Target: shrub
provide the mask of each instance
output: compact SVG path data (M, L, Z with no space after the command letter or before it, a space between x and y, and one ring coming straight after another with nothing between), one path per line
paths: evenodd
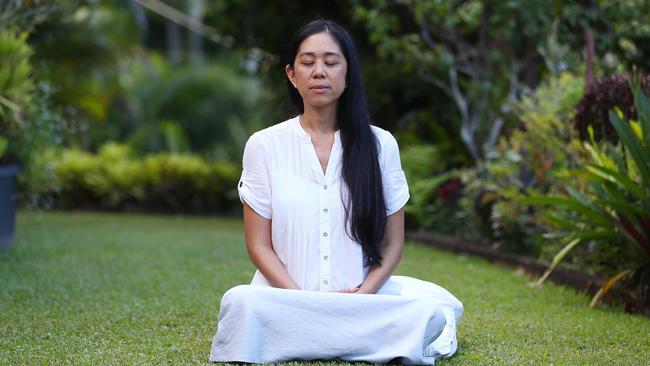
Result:
M441 187L452 178L452 173L441 173L446 168L445 160L436 145L415 145L405 149L401 154L401 158L406 176L409 183L411 197L405 208L406 226L411 229L420 228L447 234L452 234L456 232L454 228L458 226L453 214L457 200L453 193L449 195L451 199L445 199L448 197L438 197L437 193Z
M625 120L637 118L633 94L630 88L628 77L621 75L604 76L597 80L585 93L577 107L573 122L574 126L579 133L581 140L589 140L588 128L593 128L595 140L598 141L605 139L615 144L617 140L617 135L612 125L610 124L608 115L609 111L616 107L620 108L623 114L623 119ZM641 78L641 89L646 93L650 93L650 75Z
M260 80L254 77L243 75L242 71L234 62L223 61L203 65L187 64L175 65L167 63L163 58L153 53L149 59L136 60L125 66L124 73L130 77L121 78L122 94L117 96L114 102L123 104L129 108L112 108L107 118L114 130L120 125L120 132L113 132L113 139L129 141L138 152L145 153L192 151L223 160L238 161L248 136L267 125L271 120L269 116L271 110L268 100L269 96ZM103 129L104 124L96 125Z
M220 162L208 163L198 156L190 154L176 154L162 153L149 155L142 158L135 157L129 145L109 143L102 146L96 155L76 149L67 149L56 152L50 151L38 159L37 165L52 172L52 181L41 188L37 194L51 198L53 206L65 208L86 208L115 210L130 209L169 212L213 213L230 212L237 204L236 186L239 176L240 169L232 164Z
M609 115L610 121L620 141L617 145L603 143L601 147L595 140L594 132L590 130L591 142L584 144L591 154L590 164L574 170L588 179L590 187L584 193L573 184L566 185L566 195L538 196L532 197L529 201L534 203L552 206L545 216L558 230L552 236L563 239L566 245L554 258L546 274L540 279L539 283L545 280L551 271L577 246L590 244L595 252L608 254L600 258L607 260L611 270L616 272L603 286L592 302L592 306L617 282L631 274L636 273L637 285L643 288L638 294L643 303L650 303L650 211L650 105L646 96L639 89L634 94L639 120L624 121L624 113L619 109ZM637 274L646 274L640 278Z
M557 191L568 178L564 169L580 163L584 154L578 140L564 121L568 120L582 92L582 80L567 72L546 81L535 90L524 95L513 107L519 122L516 128L501 138L494 152L487 157L485 164L460 172L465 187L464 194L460 202L462 220L470 229L463 233L467 239L487 243L506 251L537 256L543 253L544 248L541 236L545 229L540 223L533 208L520 199L532 193L544 193Z
M7 143L0 157L0 162L14 162L22 157L17 157L16 151L17 143L16 138L25 124L25 116L33 88L33 81L31 77L31 66L29 61L32 51L26 42L27 34L17 35L5 30L0 30L0 137Z

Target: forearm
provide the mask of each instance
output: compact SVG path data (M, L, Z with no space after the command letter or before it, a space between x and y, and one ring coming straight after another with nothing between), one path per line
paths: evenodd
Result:
M360 287L359 292L360 293L374 294L381 288L393 273L398 264L401 259L402 247L401 243L395 243L385 248L385 252L382 257L382 262L380 266L377 266L371 269Z
M271 234L271 221L262 217L255 212L246 204L243 204L246 247L251 260L273 287L291 289L300 289L290 276L275 252L272 247Z
M403 209L400 209L392 215L388 217L384 237L380 245L380 251L382 258L381 265L371 269L359 289L358 293L363 293L374 294L382 287L394 271L401 259L404 242L404 218Z
M290 276L285 268L282 264L277 255L271 247L260 245L253 245L247 248L251 260L273 287L289 289L300 289Z

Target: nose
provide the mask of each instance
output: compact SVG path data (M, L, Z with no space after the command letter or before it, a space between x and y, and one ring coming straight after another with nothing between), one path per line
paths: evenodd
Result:
M324 78L324 66L322 61L319 61L315 63L314 74L313 72L313 77L317 79L322 78Z

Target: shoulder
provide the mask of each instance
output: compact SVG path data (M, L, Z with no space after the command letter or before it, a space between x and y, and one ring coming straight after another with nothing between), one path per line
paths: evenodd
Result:
M287 120L265 128L254 133L250 136L246 144L247 147L261 149L268 148L276 143L276 141L281 141L286 134L290 132L291 123L298 117L294 117Z
M371 129L375 136L377 140L379 149L379 154L382 155L386 153L390 153L396 150L398 151L398 145L396 140L394 136L388 131L377 126L371 125Z

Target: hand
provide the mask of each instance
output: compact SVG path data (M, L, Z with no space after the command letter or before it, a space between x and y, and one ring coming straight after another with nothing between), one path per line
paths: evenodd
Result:
M337 291L337 292L342 293L357 293L359 290L359 288L357 287L353 288L348 288Z

